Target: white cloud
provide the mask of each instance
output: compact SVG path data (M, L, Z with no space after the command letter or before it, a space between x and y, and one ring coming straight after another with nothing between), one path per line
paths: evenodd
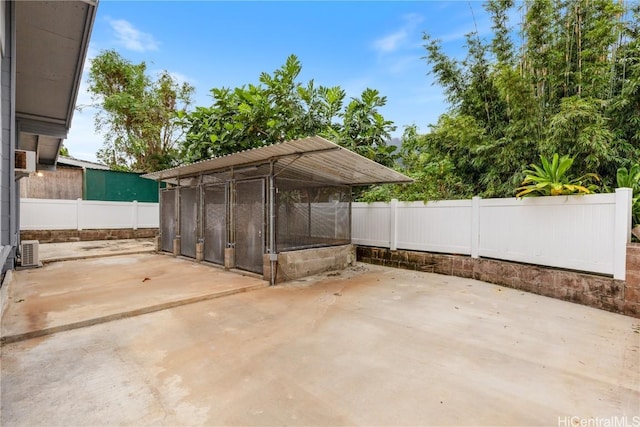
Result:
M387 52L391 52L397 50L399 45L406 39L408 34L406 30L403 29L377 40L373 44L375 49L383 53Z
M423 19L419 14L408 14L403 17L404 24L399 29L383 37L378 39L373 42L373 48L381 53L386 53L393 52L404 46L409 39L411 33Z
M180 84L187 83L193 86L195 86L197 82L197 80L189 77L186 75L178 72L170 71L169 70L169 74L173 77L174 80Z
M116 20L107 18L108 21L115 33L117 39L117 43L127 49L138 52L143 52L153 50L158 50L159 46L159 42L150 34L141 31L136 28L129 22L125 20Z

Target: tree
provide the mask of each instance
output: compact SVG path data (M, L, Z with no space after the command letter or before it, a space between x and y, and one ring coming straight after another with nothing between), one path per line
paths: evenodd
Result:
M528 0L519 4L521 20L518 24L522 42L518 47L512 39L517 30L509 26L509 11L517 5L511 0L491 0L484 4L493 21L493 37L484 40L474 31L466 36L467 56L461 60L446 56L439 41L424 34L426 59L438 84L442 86L451 108L439 118L417 149L431 158L448 160L453 166L451 180L464 182L460 197L471 187L474 193L485 197L510 196L523 178L522 169L540 156L550 157L555 153L564 153L574 159L573 168L581 173L596 172L608 186L614 184L618 166L629 166L640 158L640 3L627 4L612 0Z
M191 103L194 88L187 83L180 83L167 71L162 71L155 80L146 75L146 63L133 64L112 50L106 50L92 60L88 81L93 105L100 110L95 123L96 130L105 136L104 146L97 152L97 157L113 169L129 170L143 172L150 172L173 166L176 162L176 144L183 132L178 120L178 114L184 114Z
M389 165L393 164L395 147L388 147L386 142L394 128L393 123L384 119L378 109L386 104L386 98L373 89L366 89L359 98L354 98L344 107L346 92L338 86L329 87L315 84L313 79L304 84L297 80L303 66L295 55L290 55L282 67L269 74L265 72L261 73L258 84L248 84L232 89L223 87L211 89L213 104L209 107L198 107L192 112L179 114L187 136L181 146L181 159L190 162L243 150L314 135L324 136L369 158Z
M337 142L355 152L386 166L394 165L396 147L388 145L387 141L391 138L390 132L394 130L393 122L386 120L377 110L386 104L386 97L381 96L377 90L366 88L360 98L353 98L342 115L343 119L342 126L328 127L334 134Z
M395 168L413 179L414 183L404 184L387 184L372 186L360 196L360 200L369 202L380 201L388 201L395 198L407 201L424 201L436 199L450 199L464 197L472 197L474 188L469 184L464 182L454 173L455 167L449 156L434 155L426 148L431 142L432 134L419 135L416 125L412 125L405 128L401 141L401 149L399 155L400 164L396 164Z

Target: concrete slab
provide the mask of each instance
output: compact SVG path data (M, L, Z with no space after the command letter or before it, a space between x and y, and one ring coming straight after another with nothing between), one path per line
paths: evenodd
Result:
M89 241L39 244L39 252L41 263L47 263L68 260L100 257L155 252L155 238L149 238L147 239L132 239Z
M265 281L240 274L227 272L220 268L164 255L152 254L134 254L92 259L58 262L46 265L42 268L14 272L14 277L10 284L7 307L2 314L1 336L4 343L16 341L143 314L168 308L263 287L269 285Z
M467 279L358 264L358 269L313 280L299 281L2 346L0 425L394 425L520 425L571 426L638 425L640 414L640 323L637 319Z

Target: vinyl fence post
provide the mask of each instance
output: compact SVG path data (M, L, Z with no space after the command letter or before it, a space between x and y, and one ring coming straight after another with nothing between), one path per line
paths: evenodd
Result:
M390 246L390 250L397 250L397 242L398 226L397 215L398 199L392 199L390 203Z
M82 230L81 217L82 201L81 197L76 200L76 226L77 230Z
M480 202L481 198L478 196L472 197L471 216L471 258L479 258L479 252L480 230Z
M630 241L631 231L631 212L632 192L632 188L617 188L615 191L616 196L615 200L614 233L613 262L613 271L614 279L621 280L625 280L626 276L626 255L627 245Z
M139 209L138 202L139 201L135 200L131 203L133 203L133 215L132 222L133 230L137 230L138 226L138 221Z

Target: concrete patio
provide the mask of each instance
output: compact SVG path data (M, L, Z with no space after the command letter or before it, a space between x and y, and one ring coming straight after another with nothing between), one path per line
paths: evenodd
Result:
M568 425L598 419L636 423L640 418L640 323L637 319L467 279L359 264L345 271L203 301L2 345L1 425ZM149 291L157 281L157 269L173 270L174 263L187 263L193 274L183 275L164 287L166 293L177 293L198 281L206 282L214 268L158 255L138 255L151 258L135 268L135 286ZM109 291L100 292L98 286L83 299L56 308L57 317L77 305L91 312ZM53 264L48 277L78 271L87 260ZM127 276L131 274L124 264L102 259L102 267ZM37 284L32 271L17 272L17 282ZM68 276L69 289L77 285L81 279ZM94 279L102 275L96 263L91 265ZM125 307L130 296L119 292L120 303ZM30 295L15 305L26 310ZM142 270L154 256L162 262ZM50 307L40 306L42 313L52 312ZM35 326L51 316L36 318ZM133 293L133 301L145 294Z
M143 239L127 239L92 241L84 241L57 243L44 243L39 245L40 258L43 263L47 263L59 261L121 255L145 253L150 253L155 251L155 239L151 238L145 238Z
M18 271L9 285L6 309L2 314L1 337L3 343L12 342L152 312L267 286L267 282L247 275L235 274L207 264L197 264L187 260L163 255L138 253L98 258L91 258L47 264L43 268ZM136 243L124 245L117 242L111 242L110 249L127 253ZM106 245L98 251L108 250ZM44 246L70 244L48 244Z

